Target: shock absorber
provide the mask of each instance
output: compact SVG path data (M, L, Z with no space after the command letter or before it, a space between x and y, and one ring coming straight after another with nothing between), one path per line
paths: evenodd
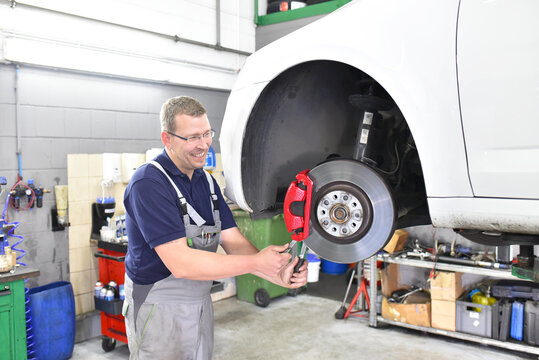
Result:
M362 111L362 118L359 124L353 156L353 158L369 165L373 166L377 166L376 162L372 157L372 143L370 147L368 142L372 142L377 121L381 120L382 117L378 111L390 110L394 105L392 102L385 98L383 89L371 80L365 80L360 81L360 93L351 95L348 98L351 105Z

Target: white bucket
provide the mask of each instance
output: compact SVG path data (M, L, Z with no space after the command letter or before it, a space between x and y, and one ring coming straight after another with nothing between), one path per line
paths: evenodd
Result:
M318 282L319 280L319 275L321 262L320 260L316 255L308 253L307 256L308 265L307 266L308 273L307 282L310 283Z

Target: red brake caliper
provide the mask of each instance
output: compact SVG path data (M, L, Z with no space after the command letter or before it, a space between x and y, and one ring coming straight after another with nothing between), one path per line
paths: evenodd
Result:
M292 233L292 240L301 241L308 237L309 233L309 225L311 205L312 185L313 185L312 181L306 174L311 170L305 170L296 175L296 180L292 181L286 193L284 204L284 217L287 230Z

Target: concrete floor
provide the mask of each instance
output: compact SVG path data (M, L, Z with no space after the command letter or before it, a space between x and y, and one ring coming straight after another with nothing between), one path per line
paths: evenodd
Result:
M273 299L268 308L260 308L254 305L240 301L235 297L219 301L214 304L215 312L215 343L214 360L245 359L285 359L289 360L300 359L371 359L384 360L404 359L471 360L483 360L536 359L536 356L517 353L502 349L414 331L396 327L370 328L364 320L356 317L345 320L334 320L334 314L341 305L339 301L303 294L296 297L284 297ZM100 337L76 344L72 359L128 359L129 353L126 344L118 343L115 350L106 354L102 351Z

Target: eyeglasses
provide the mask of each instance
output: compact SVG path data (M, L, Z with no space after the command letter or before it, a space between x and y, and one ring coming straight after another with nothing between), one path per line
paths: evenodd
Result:
M211 129L211 130L201 135L196 135L187 137L183 137L179 135L173 133L169 131L166 131L168 134L176 137L186 141L189 143L195 143L202 139L206 141L213 138L215 134L215 130Z

